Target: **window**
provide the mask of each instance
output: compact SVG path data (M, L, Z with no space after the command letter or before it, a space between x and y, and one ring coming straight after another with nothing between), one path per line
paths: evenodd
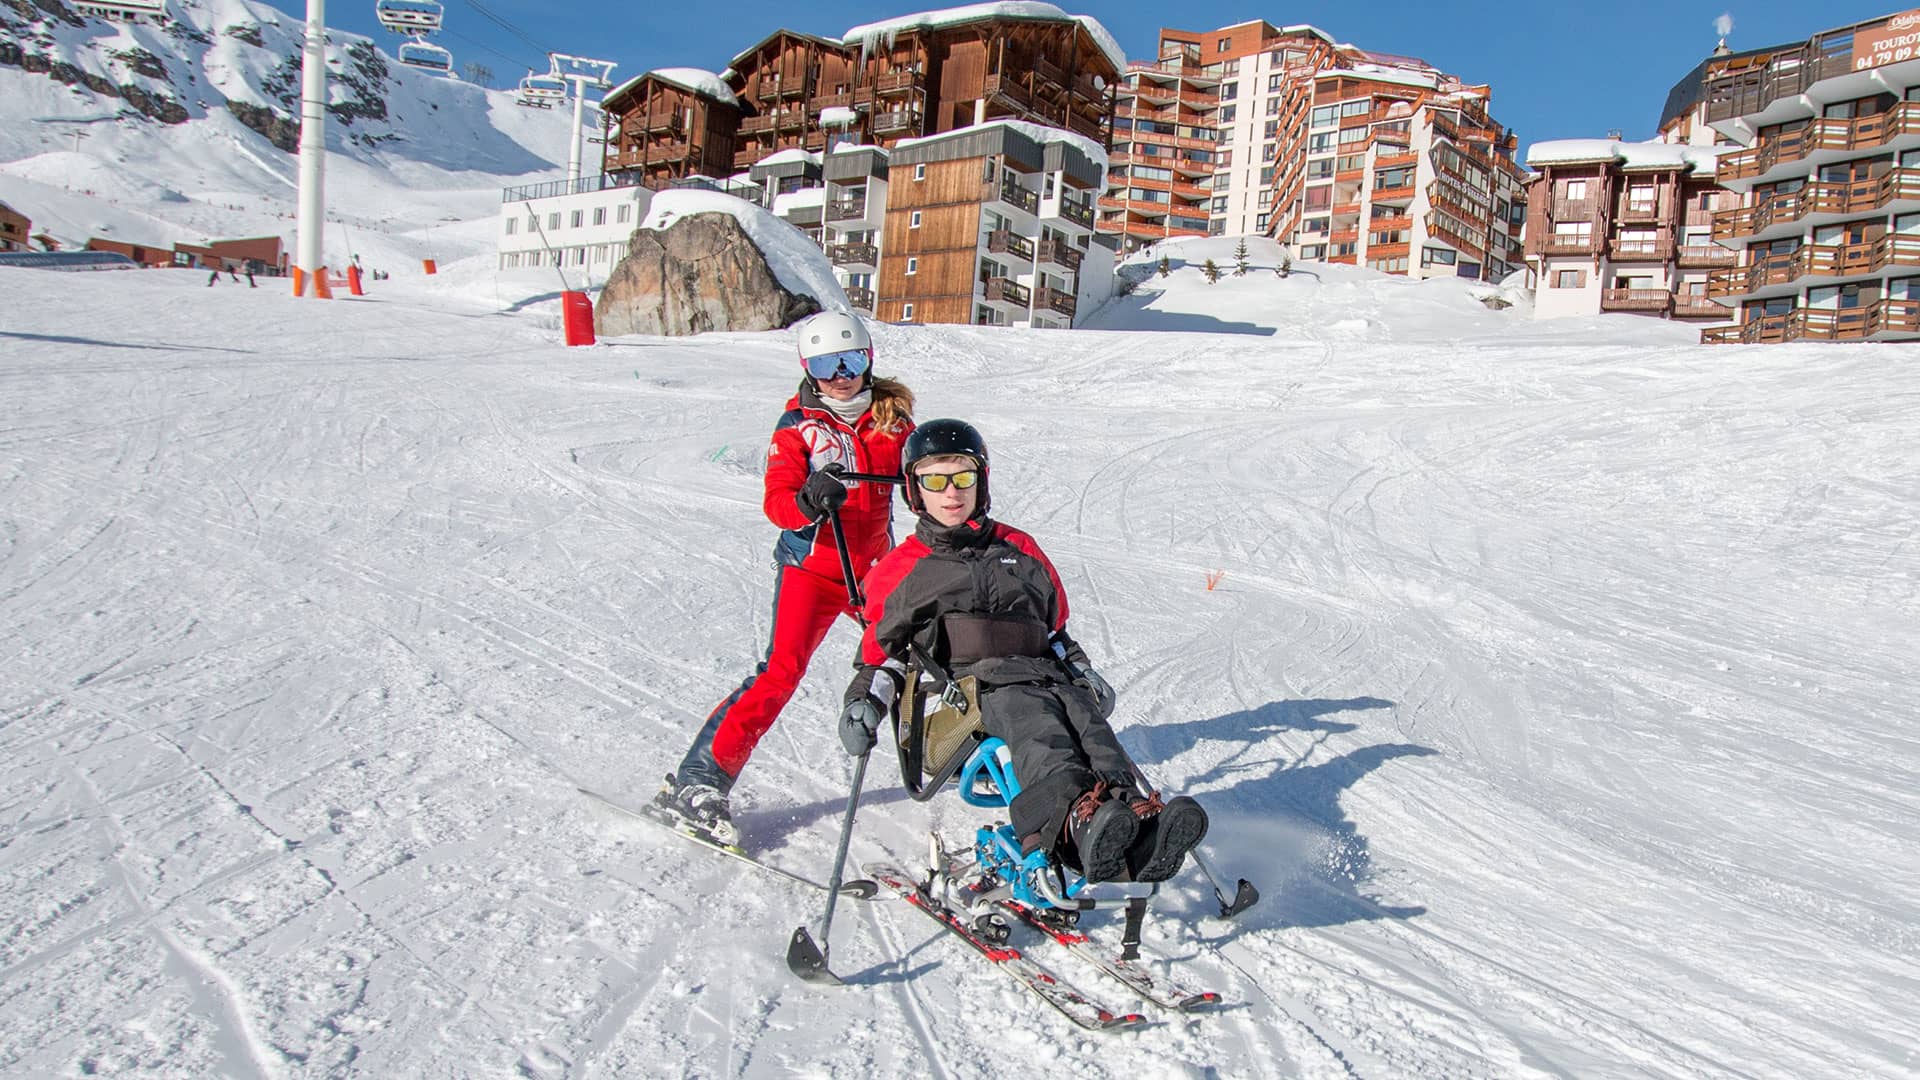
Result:
M1055 198L1057 189L1057 176L1053 173L1046 173L1043 184L1042 198L1047 199L1051 199Z
M916 181L924 181L926 174L926 165L923 163L917 163L914 167L913 179Z
M1133 178L1166 181L1171 181L1173 177L1172 169L1146 166L1136 166L1131 169L1130 174Z
M1275 167L1271 166L1265 166L1260 169L1259 176L1259 186L1264 188L1271 186Z
M909 257L906 261L906 268L905 273L910 276L918 274L918 257Z
M990 157L983 159L983 181L990 184L995 180L996 172L996 160Z
M1323 258L1325 253L1325 245L1315 244L1303 245L1300 249L1300 257L1304 260L1319 260Z
M1269 140L1277 138L1279 122L1276 120L1267 120L1263 127L1263 138Z
M914 318L914 313L915 305L911 302L903 304L902 315L903 321L912 321Z
M588 258L588 249L584 247L580 247L575 250L575 266L586 265Z
M1274 161L1277 150L1276 144L1269 143L1263 146L1261 161L1266 162Z
M1217 40L1216 53L1224 53L1229 51L1231 40L1230 38L1221 38Z
M1233 82L1223 82L1219 89L1218 96L1221 101L1230 101L1236 99L1237 95L1237 88L1238 84Z
M922 211L915 210L910 212L910 228L920 228L922 224Z
M1256 223L1256 229L1262 231L1266 229L1269 216L1269 213L1261 213L1257 216Z
M1268 92L1271 93L1279 91L1283 88L1284 80L1284 75L1278 73L1270 75L1267 86Z
M561 219L561 214L558 212L550 212L548 219L548 228L555 230L560 229Z
M1652 184L1634 184L1629 186L1629 210L1636 212L1650 212L1654 210L1655 204L1655 191Z
M632 204L622 204L617 207L616 218L617 223L629 223L632 209Z
M1557 289L1578 289L1584 287L1584 270L1564 270L1555 271L1553 287Z
M1227 105L1220 108L1217 122L1222 125L1232 124L1235 120L1237 115L1237 106L1233 105Z
M1364 142L1369 138L1369 130L1363 126L1355 126L1339 130L1339 143L1343 145Z
M1591 240L1592 221L1582 221L1580 222L1561 222L1555 223L1553 236L1557 240L1584 242Z
M1229 199L1223 195L1212 198L1210 212L1216 214L1222 214L1227 212Z
M1272 97L1267 100L1265 111L1265 115L1269 117L1277 116L1280 113L1283 99L1279 97Z
M1587 198L1588 181L1584 179L1565 180L1562 197L1568 200L1582 200Z
M1305 194L1305 207L1307 211L1325 211L1330 208L1332 188L1329 184L1307 188Z
M534 233L538 228L538 216L530 213L526 220L526 229L528 233Z
M1315 127L1333 126L1337 118L1337 108L1331 105L1314 108L1311 113L1310 126Z
M1309 154L1330 152L1333 148L1334 132L1321 132L1309 135L1308 148Z
M505 228L506 235L513 235L517 232L518 218L510 218L506 221Z
M571 228L579 228L583 226L584 222L584 211L580 210L573 210L570 215L570 219L569 223Z
M1343 102L1341 108L1341 115L1345 117L1362 116L1367 115L1371 110L1371 98L1362 98Z
M599 207L594 209L592 220L593 225L598 226L606 225L606 207Z
M1323 157L1308 160L1306 171L1306 178L1310 180L1330 178L1333 174L1335 161L1332 157Z
M1422 267L1437 265L1453 265L1456 261L1457 253L1449 249L1426 247L1422 251L1421 262ZM1577 271L1559 271L1563 274L1568 273L1577 273Z

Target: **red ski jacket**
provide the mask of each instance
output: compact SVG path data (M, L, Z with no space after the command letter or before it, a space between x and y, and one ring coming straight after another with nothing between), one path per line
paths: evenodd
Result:
M795 499L809 474L835 462L850 472L899 475L902 444L914 428L910 422L889 433L877 429L870 409L850 425L828 410L811 387L803 385L779 420L770 443L764 480L764 512L771 522L782 529L774 551L777 564L800 567L838 581L842 579L836 537L827 521L811 522L799 508ZM849 482L847 503L839 510L854 573L858 580L892 545L892 484Z

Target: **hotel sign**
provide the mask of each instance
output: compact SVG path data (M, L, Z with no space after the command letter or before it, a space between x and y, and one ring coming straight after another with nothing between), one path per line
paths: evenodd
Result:
M1920 58L1920 9L1914 9L1861 27L1854 32L1851 71L1862 71L1893 63Z

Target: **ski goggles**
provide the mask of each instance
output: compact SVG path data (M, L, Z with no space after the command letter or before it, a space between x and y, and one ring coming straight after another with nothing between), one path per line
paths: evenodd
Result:
M921 489L932 492L945 491L950 484L961 491L973 488L979 480L979 471L970 469L953 473L937 473L915 474L915 481Z
M825 381L840 378L854 378L866 373L871 363L871 351L864 349L853 349L805 357L804 362L808 374L817 380Z

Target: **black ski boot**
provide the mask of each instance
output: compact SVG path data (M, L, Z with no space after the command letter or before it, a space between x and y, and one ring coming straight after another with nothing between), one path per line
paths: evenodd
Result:
M1079 797L1070 812L1067 826L1069 837L1075 846L1084 877L1091 883L1121 879L1127 870L1127 854L1135 838L1140 821L1126 800L1107 797L1110 790L1103 782Z
M691 828L722 845L737 848L739 844L739 833L732 820L727 796L714 786L697 783L678 785L670 775L667 784L654 799L655 806Z
M1175 876L1182 867L1185 855L1205 837L1209 823L1206 813L1195 800L1186 796L1178 796L1168 801L1142 823L1137 836L1126 857L1127 866L1135 882L1160 882ZM1159 803L1157 794L1151 798L1150 803Z

